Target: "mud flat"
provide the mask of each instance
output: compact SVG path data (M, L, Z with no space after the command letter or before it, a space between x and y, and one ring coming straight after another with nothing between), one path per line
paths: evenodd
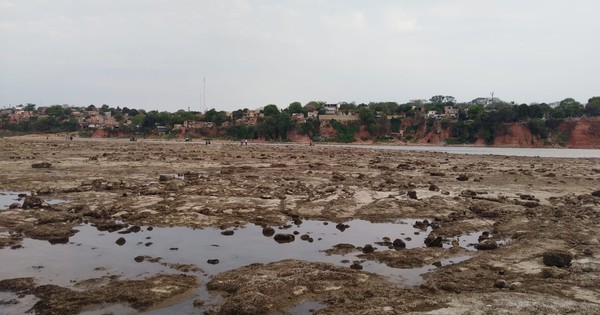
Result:
M578 159L477 155L385 150L356 147L334 147L215 143L97 141L8 138L0 139L0 302L0 313L75 314L126 314L140 312L159 314L405 314L600 313L600 159L583 157Z

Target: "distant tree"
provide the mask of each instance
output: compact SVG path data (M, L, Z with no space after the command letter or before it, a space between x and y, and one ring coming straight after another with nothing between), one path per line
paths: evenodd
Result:
M289 114L298 113L303 113L305 112L303 107L301 103L299 102L293 102L288 106L287 111Z
M232 117L234 121L239 119L243 118L244 112L243 110L239 109L237 110L232 112Z
M440 104L447 105L454 104L456 103L456 99L452 96L434 95L436 96L431 97L429 101L432 103L436 104Z
M92 104L90 105L85 109L88 111L92 111L96 110L96 109L95 105Z
M205 120L206 121L215 123L219 127L223 122L227 121L227 116L226 112L222 111L217 111L213 108L205 113L204 121Z
M560 119L560 118L575 117L579 117L584 114L584 109L582 105L578 102L572 98L567 98L562 100L558 106L552 110L552 117Z
M140 114L140 112L136 109L133 109L129 110L129 115L130 117L134 117Z
M513 106L513 110L516 114L516 118L519 120L525 120L529 118L529 106L526 104L520 104L522 105L517 105Z
M340 105L339 110L345 114L348 114L355 111L357 107L355 103L351 103L343 102Z
M585 107L585 111L586 115L591 116L600 116L600 96L596 96L589 99L588 102Z
M48 116L60 118L62 118L66 116L67 112L66 108L61 105L53 105L48 107L46 112Z
M272 104L271 104L264 106L263 112L265 116L271 116L275 115L279 113L279 110L276 105Z
M327 103L323 101L309 101L304 107L304 109L306 112L317 111L320 113L318 114L324 114L324 105Z
M27 103L27 104L24 108L25 111L29 111L30 112L35 110L36 104L31 103Z
M483 117L485 113L485 110L483 106L481 105L474 105L470 107L469 107L467 111L468 118L470 119L477 120L481 120Z
M551 110L550 106L544 103L540 104L534 103L529 105L528 111L530 119L531 118L544 118Z

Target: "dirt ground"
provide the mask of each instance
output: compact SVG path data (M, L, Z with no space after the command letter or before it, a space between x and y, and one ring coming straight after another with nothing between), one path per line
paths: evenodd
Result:
M77 225L89 222L101 231L142 226L171 227L176 226L234 228L250 223L267 226L281 225L293 219L317 219L343 223L353 218L385 223L404 218L428 219L425 225L434 228L429 240L447 243L468 232L489 231L490 239L481 238L480 248L471 259L452 265L442 266L424 276L424 282L414 287L400 287L373 273L323 263L290 259L263 264L254 264L219 274L207 284L209 291L223 295L223 299L208 310L208 314L278 314L304 302L318 302L323 307L309 310L318 314L531 314L600 314L600 160L466 155L378 150L324 146L251 144L243 147L236 143L132 142L121 140L66 140L24 137L0 139L0 190L29 192L41 200L28 197L31 208L0 209L0 246L17 249L23 238L62 242L77 232ZM75 314L100 303L121 302L141 312L200 286L198 279L185 275L157 275L135 282L113 279L77 289L36 284L35 279L0 279L0 292L13 292L20 296L35 295L39 300L33 310L39 314ZM393 268L406 268L430 264L444 258L461 254L464 249L432 247L368 252L361 244L331 250L364 251L360 259L382 262ZM53 205L44 203L50 199L63 199L69 202Z

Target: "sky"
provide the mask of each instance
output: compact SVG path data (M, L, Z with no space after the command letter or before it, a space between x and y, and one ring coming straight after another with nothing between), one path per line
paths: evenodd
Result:
M491 95L515 103L552 102L571 97L585 104L590 97L600 95L600 18L600 0L429 0L425 1L391 0L88 0L0 0L0 108L19 104L34 103L40 106L63 104L82 106L93 104L166 111L215 109L228 111L274 104L283 109L296 100L304 104L311 101L366 103L384 101L407 102L414 99L427 99L434 95L452 95L462 102Z

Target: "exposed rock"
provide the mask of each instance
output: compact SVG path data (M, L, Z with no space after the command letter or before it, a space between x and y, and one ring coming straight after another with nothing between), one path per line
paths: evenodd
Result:
M42 199L36 196L26 196L24 199L22 207L23 209L38 208L43 206L44 202Z
M18 203L13 203L9 205L9 209L16 209L20 207L20 204Z
M467 190L469 189L461 191L460 195L464 197L473 197L477 196L477 193L475 191L471 190Z
M137 256L134 258L134 262L135 261L139 263L144 261L145 260L145 256Z
M502 289L503 288L507 288L509 285L507 281L502 279L495 280L494 287Z
M220 262L219 259L208 259L207 262L209 264L215 265L219 263Z
M440 189L437 185L433 184L430 184L429 189L429 191L436 191L436 192L440 190Z
M364 254L365 253L373 253L375 249L374 248L371 244L368 244L364 246L362 250Z
M358 270L362 270L363 268L363 266L358 262L353 262L350 266L351 269Z
M429 234L424 241L425 245L428 247L443 247L443 238L440 236L435 235L433 232Z
M464 174L460 174L457 178L458 181L468 181L469 178L468 175Z
M521 288L522 287L522 283L520 282L514 282L510 284L509 287L510 290L517 290Z
M600 197L600 190L599 190L592 192L591 195L596 197Z
M407 192L408 197L411 199L418 199L417 196L417 195L416 191L412 190L411 190Z
M548 278L561 279L566 277L570 273L569 272L563 269L561 269L557 267L551 266L553 267L548 267L542 268L541 273L542 277L544 278Z
M571 253L565 251L555 250L553 251L548 251L543 254L543 263L547 266L565 267L569 266L572 260L573 256Z
M49 168L53 165L51 163L47 162L41 162L39 163L35 163L31 165L33 169L34 168Z
M176 177L173 175L160 175L159 177L159 181L162 182L173 180Z
M266 237L270 237L274 235L275 233L275 229L271 227L264 227L262 231L262 234Z
M229 236L234 235L234 231L232 230L224 230L226 231L222 231L221 234L225 236Z
M496 241L488 239L486 239L481 242L475 245L474 247L478 250L493 250L498 248L498 245Z
M115 243L120 246L124 245L126 242L125 238L121 237L117 239Z
M393 242L392 246L397 249L406 248L406 244L403 240L399 239L395 239Z
M274 303L272 298L264 294L254 291L249 291L231 297L226 300L221 307L218 313L220 315L261 315L270 313L270 308L268 307Z
M343 232L346 229L350 227L349 225L341 223L340 223L336 225L336 228L341 231Z
M289 243L294 241L295 240L295 236L292 234L275 234L274 239L277 243Z
M200 299L197 299L193 301L193 306L197 308L202 307L205 303L205 301Z

